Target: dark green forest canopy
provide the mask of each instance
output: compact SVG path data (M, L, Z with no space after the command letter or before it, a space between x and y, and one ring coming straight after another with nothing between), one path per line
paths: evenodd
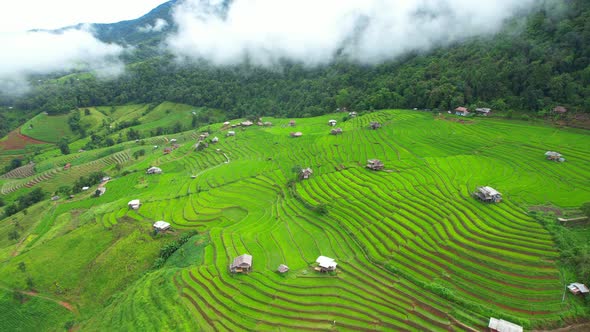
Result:
M590 110L590 9L590 2L582 0L564 1L558 6L538 10L525 18L516 19L497 36L469 40L463 43L437 49L428 54L408 54L402 59L374 66L365 66L342 60L328 66L308 68L296 63L285 63L271 70L244 64L231 67L213 67L206 64L179 65L170 54L143 59L127 66L126 74L112 82L90 78L76 79L75 75L58 84L47 81L38 86L29 94L15 99L0 96L2 104L15 103L19 108L42 110L52 113L65 112L77 106L160 102L164 100L226 110L229 117L264 115L302 117L323 114L342 106L357 110L391 108L423 108L447 110L461 105L487 107L502 111L511 109L541 113L561 104L572 111L586 112Z

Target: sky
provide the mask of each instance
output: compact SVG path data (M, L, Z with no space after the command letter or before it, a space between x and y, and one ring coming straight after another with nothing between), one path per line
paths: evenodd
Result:
M147 13L152 9L167 1L165 0L13 0L4 2L0 7L0 32L14 32L32 29L54 29L79 23L110 23L137 18Z

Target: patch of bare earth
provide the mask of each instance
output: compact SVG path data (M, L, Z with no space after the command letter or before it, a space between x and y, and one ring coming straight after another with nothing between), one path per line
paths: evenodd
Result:
M0 148L4 150L17 150L24 149L27 145L36 144L50 144L47 142L41 141L22 134L21 133L19 128L12 131L7 135L6 139L0 142Z

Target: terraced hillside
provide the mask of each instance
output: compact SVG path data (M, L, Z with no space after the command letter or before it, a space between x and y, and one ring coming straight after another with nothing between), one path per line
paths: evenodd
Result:
M568 295L563 301L563 280L556 262L558 254L550 234L527 213L527 206L550 203L562 207L576 207L590 199L590 136L585 132L491 119L476 119L460 122L454 117L441 117L419 112L392 110L369 113L342 122L342 114L296 120L296 127L288 126L289 119L263 119L274 124L269 127L226 128L212 124L210 138L217 136L220 142L195 152L196 131L177 136L180 147L165 155L159 147L138 160L131 160L132 145L110 157L78 164L75 168L110 169L115 178L106 185L109 191L98 199L83 195L71 201L57 201L45 218L29 228L31 236L18 247L18 256L9 255L16 247L5 244L0 276L6 276L25 260L34 281L56 272L48 265L38 269L44 248L58 241L75 242L90 227L98 240L107 235L124 242L128 235L120 230L136 226L133 243L141 243L141 258L155 258L152 242L171 240L175 234L195 229L199 234L171 256L163 266L139 276L135 273L142 263L132 264L127 280L123 269L116 285L98 293L98 277L88 280L69 280L64 299L78 304L77 323L82 330L355 330L436 331L482 329L490 316L507 319L528 327L557 325L570 317L586 315L580 301ZM486 205L470 196L479 185L490 185L504 194L503 203ZM253 270L247 274L232 274L227 270L234 257L246 253L253 255ZM313 269L314 262L320 254L337 259L337 271L323 274ZM157 237L145 236L156 219L170 222L175 233ZM106 249L86 264L93 267L103 261L113 261L114 249ZM543 157L546 150L560 151L568 160L564 163L549 162ZM368 158L384 161L384 171L371 171L365 167ZM336 118L343 135L329 135L328 119ZM299 180L298 169L310 167L314 172L308 180ZM136 211L127 209L127 200L139 198L143 205ZM147 166L160 166L164 174L145 175ZM281 263L290 267L284 275L275 272ZM21 282L8 276L7 286L17 287ZM368 129L373 120L383 124L379 130ZM81 258L72 269L82 269L85 264ZM55 290L46 280L44 292ZM302 131L302 137L290 137L293 131ZM226 136L228 130L235 130L235 136ZM55 270L70 267L56 264ZM102 249L108 241L98 241ZM51 176L61 177L65 170Z

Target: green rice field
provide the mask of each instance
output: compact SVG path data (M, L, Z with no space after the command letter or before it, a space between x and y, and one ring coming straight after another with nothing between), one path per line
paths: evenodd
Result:
M291 119L263 118L274 125L229 128L213 123L208 140L216 136L220 140L197 152L194 147L200 131L150 138L143 147L131 141L110 148L57 157L47 154L37 166L37 173L26 178L0 179L1 193L9 198L40 186L49 192L93 171L104 170L111 176L105 195L93 199L90 191L69 200L46 201L1 222L5 227L0 232L0 303L12 301L3 289L26 289L24 277L33 278L36 291L72 303L76 310L60 317L54 313L64 308L48 303L34 303L36 310L19 310L24 328L37 326L44 330L58 330L72 320L79 331L293 331L316 330L439 331L484 330L490 317L502 318L522 325L527 329L559 326L588 314L582 300L563 292L568 282L557 263L559 254L551 234L528 213L530 206L549 205L563 209L576 208L590 199L590 134L586 131L489 118L476 118L460 121L457 117L405 110L383 110L344 120L344 113L296 120L294 128L288 125ZM160 248L188 230L198 232L159 268L150 268ZM472 198L476 186L490 186L503 193L503 202L491 205ZM253 255L252 272L232 275L227 266L240 254ZM338 264L336 272L321 273L313 269L319 255L333 257ZM157 127L148 119L174 106L164 104L142 118L141 130ZM171 223L173 231L155 236L150 227L157 219ZM562 164L545 160L544 153L548 150L558 151L568 160ZM51 310L42 326L33 324L41 304ZM382 160L385 170L375 172L366 168L368 158ZM16 220L21 239L7 242L6 235ZM342 135L330 135L329 119L337 119ZM300 180L297 171L308 166L314 171L308 180ZM180 147L165 155L162 149L175 137ZM139 198L142 204L138 211L128 209L127 202ZM162 175L145 175L149 165L162 168ZM381 122L382 129L368 129L371 121ZM132 152L145 148L146 155L136 159ZM283 275L276 271L281 263L290 269ZM183 122L190 108L180 104ZM0 329L14 329L16 322L10 321ZM26 262L26 272L17 271L20 262ZM128 107L138 113L145 110L139 105ZM296 138L289 135L297 130L304 135ZM62 170L67 161L72 169Z

